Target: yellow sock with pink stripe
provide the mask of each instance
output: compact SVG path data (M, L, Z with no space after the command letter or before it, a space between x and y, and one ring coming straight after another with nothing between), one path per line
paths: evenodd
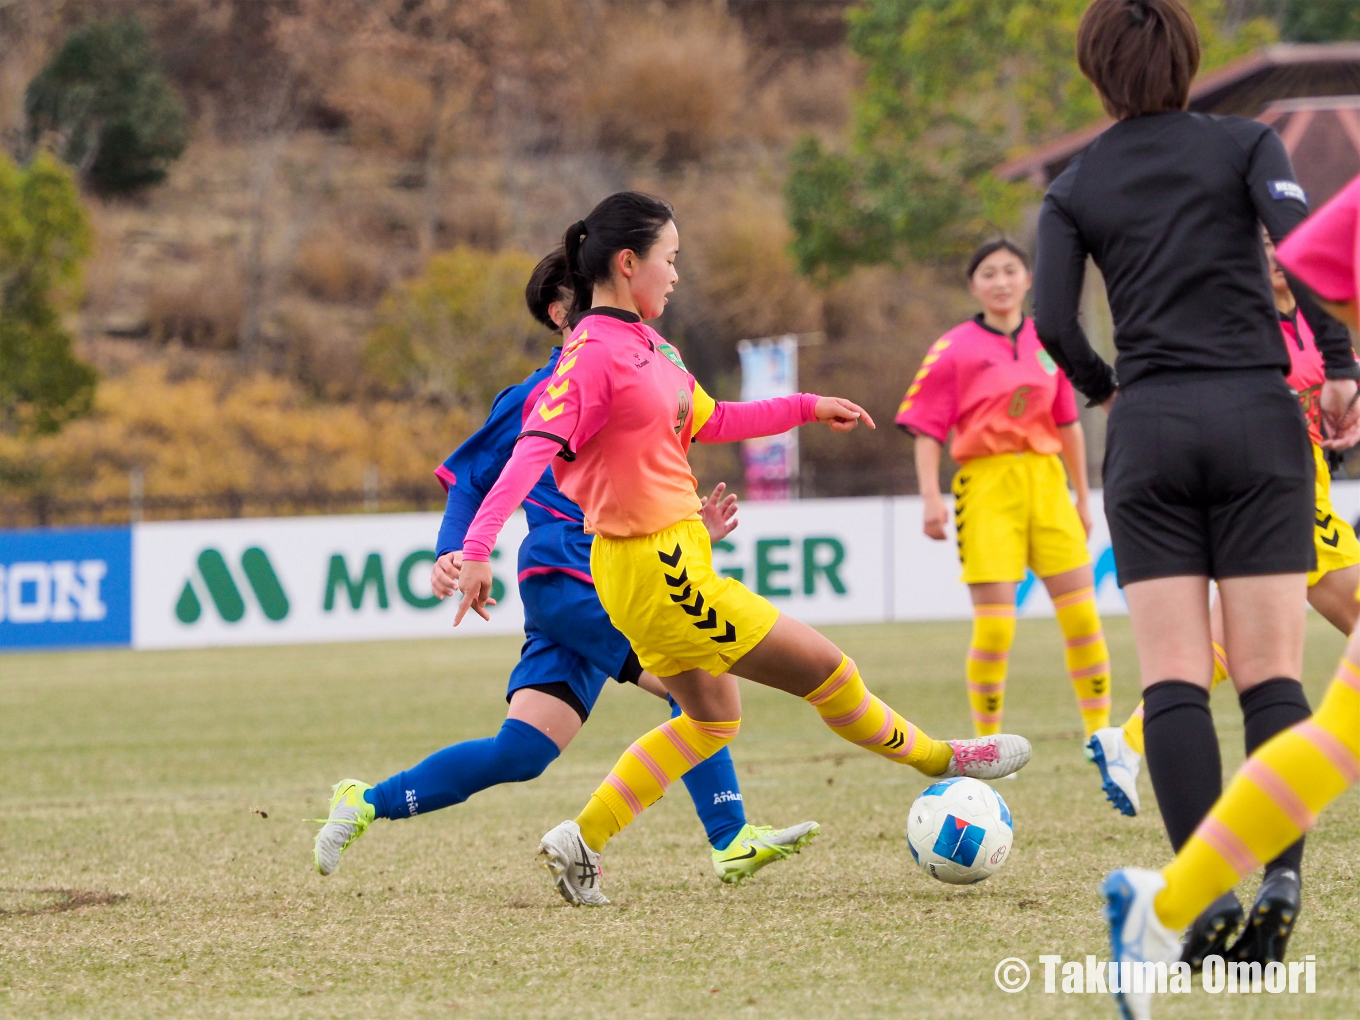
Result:
M973 631L966 664L966 677L975 735L982 736L998 734L1001 730L1009 654L1014 638L1016 625L1014 604L983 604L974 606Z
M700 722L681 714L642 736L623 754L576 820L581 829L583 840L596 852L601 852L607 842L666 792L670 784L702 761L714 755L737 736L740 721Z
M1059 624L1065 636L1065 658L1088 739L1097 730L1108 726L1111 706L1109 653L1096 607L1094 587L1086 587L1055 597L1053 603Z
M843 655L840 666L826 681L804 699L814 707L827 725L842 738L894 761L909 764L928 775L939 775L949 767L953 752L947 743L932 739L867 690L853 661Z
M1129 747L1141 756L1144 752L1143 722L1144 716L1144 706L1141 700L1129 718L1123 725L1125 740ZM1215 641L1212 646L1214 661L1211 690L1229 678L1227 667L1226 653L1223 647Z
M1161 872L1167 883L1155 902L1158 917L1174 931L1185 927L1212 901L1266 861L1270 861L1312 827L1318 814L1360 777L1360 667L1348 657L1355 652L1349 649L1315 715L1274 737L1250 757L1173 862Z

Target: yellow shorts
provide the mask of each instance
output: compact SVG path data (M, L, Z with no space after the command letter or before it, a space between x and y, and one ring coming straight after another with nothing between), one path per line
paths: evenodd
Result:
M1307 583L1310 588L1328 573L1360 563L1360 544L1352 527L1344 518L1336 516L1330 500L1330 476L1324 451L1314 443L1313 448L1316 466L1315 513L1315 539L1317 568L1308 574Z
M697 668L716 675L725 672L765 637L780 614L772 604L734 579L720 575L713 569L710 537L700 520L687 520L649 536L621 539L594 536L590 563L599 598L614 625L624 634L637 654L643 668L662 678Z
M1066 473L1059 456L1026 452L975 458L963 463L953 482L956 527L963 583L1022 582L1029 567L1042 579L1091 563L1085 532L1068 491Z

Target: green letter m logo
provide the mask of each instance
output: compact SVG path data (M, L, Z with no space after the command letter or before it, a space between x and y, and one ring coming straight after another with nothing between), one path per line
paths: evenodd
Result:
M197 559L198 573L210 599L223 620L228 623L236 623L243 618L246 606L240 590L222 554L217 549L209 548L201 552ZM258 547L251 547L242 554L241 569L265 616L274 623L283 620L290 610L288 599L266 553ZM185 583L175 607L176 617L185 625L196 623L202 613L202 604L191 577Z
M389 606L388 596L383 573L381 556L375 552L368 555L361 577L356 581L351 580L345 558L342 553L333 555L330 560L324 600L324 610L330 612L334 610L336 590L342 585L346 589L351 607L356 611L361 608L367 588L371 585L375 588L379 608L386 610Z

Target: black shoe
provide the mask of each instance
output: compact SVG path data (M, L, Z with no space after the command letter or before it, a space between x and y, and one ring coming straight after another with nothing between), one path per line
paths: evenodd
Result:
M1218 898L1197 917L1187 933L1183 942L1180 961L1188 964L1193 972L1199 972L1207 955L1217 955L1226 958L1228 943L1243 922L1243 909L1235 894L1230 890Z
M1291 868L1279 868L1266 875L1253 903L1245 928L1231 949L1229 959L1241 962L1258 962L1264 965L1270 962L1283 962L1287 944L1300 909L1301 895L1299 874Z

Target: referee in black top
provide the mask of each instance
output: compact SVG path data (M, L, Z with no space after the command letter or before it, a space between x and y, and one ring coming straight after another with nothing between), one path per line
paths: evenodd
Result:
M1260 242L1260 223L1277 242L1307 216L1307 203L1279 137L1259 121L1186 113L1189 86L1200 64L1195 23L1179 0L1094 0L1083 16L1078 35L1078 62L1116 122L1072 162L1047 191L1039 220L1034 319L1040 339L1080 392L1109 411L1103 495L1121 585L1129 605L1145 696L1145 740L1148 769L1172 845L1179 850L1221 793L1221 762L1208 699L1212 668L1208 583L1213 577L1221 592L1229 669L1244 712L1247 752L1311 713L1301 687L1307 573L1314 565L1313 525L1314 471L1305 419L1283 376L1289 371ZM1327 366L1321 402L1334 447L1360 439L1360 413L1352 412L1358 369L1347 334L1296 286ZM1301 841L1270 864L1257 902L1284 937L1244 933L1230 954L1247 959L1278 959L1298 908ZM1087 255L1105 276L1119 353L1114 370L1094 352L1077 319ZM1243 913L1230 892L1192 926L1183 958L1195 965L1209 952L1223 953Z

